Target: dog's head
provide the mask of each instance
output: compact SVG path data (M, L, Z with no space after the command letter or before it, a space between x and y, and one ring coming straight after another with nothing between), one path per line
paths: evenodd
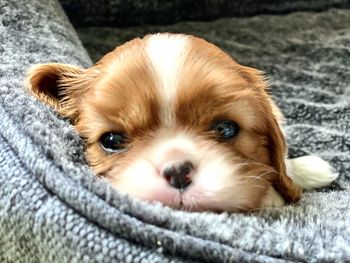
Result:
M279 126L273 103L266 91L267 86L261 73L257 70L240 65L216 46L196 37L176 34L156 34L128 42L109 53L91 68L86 69L64 64L44 64L33 67L27 75L27 85L35 96L53 107L59 114L70 119L86 143L88 161L97 174L104 177L118 190L148 201L159 201L172 207L190 210L245 211L261 207L269 199L281 196L288 202L298 201L301 192L286 174L285 160L286 144Z

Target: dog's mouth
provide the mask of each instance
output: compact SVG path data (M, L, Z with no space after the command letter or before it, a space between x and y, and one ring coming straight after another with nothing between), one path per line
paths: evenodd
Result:
M183 193L179 193L179 200L177 203L176 201L171 203L172 204L165 204L175 209L190 212L197 212L206 210L202 208L201 207L199 203L192 203L184 200L183 195Z
M153 192L151 196L148 196L148 198L144 198L148 201L153 202L159 202L170 207L178 210L189 211L203 211L202 207L201 202L199 202L195 196L193 196L191 189L177 189L170 188L166 189L158 189L158 191Z
M168 191L165 195L161 194L156 195L158 196L153 196L152 201L160 202L172 208L179 210L190 212L201 212L208 211L216 213L220 213L224 211L222 208L216 206L214 202L210 201L204 194L199 194L191 188L189 189L179 189L176 191Z

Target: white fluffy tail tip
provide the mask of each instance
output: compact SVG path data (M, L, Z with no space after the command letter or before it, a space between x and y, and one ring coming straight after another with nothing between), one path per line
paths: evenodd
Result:
M294 183L301 187L302 189L309 190L316 188L324 187L332 183L338 176L337 174L333 173L332 168L329 163L318 157L314 156L304 156L297 158L293 159L289 159L289 166L288 164L289 175L292 179Z

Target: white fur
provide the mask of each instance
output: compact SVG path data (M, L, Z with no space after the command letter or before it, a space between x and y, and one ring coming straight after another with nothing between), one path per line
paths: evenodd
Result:
M163 108L164 112L162 112L163 120L167 126L173 126L174 122L174 113L172 105L175 100L180 72L186 56L186 47L188 44L188 37L184 35L156 34L150 37L147 42L146 51L148 55L159 83L157 88L160 88L160 94L163 98L164 107Z
M193 163L195 172L191 186L182 195L182 201L187 209L193 208L202 210L209 209L219 209L231 211L246 207L249 203L251 192L250 188L245 186L244 176L237 175L237 169L240 165L235 166L229 154L221 151L223 150L215 146L216 142L205 142L197 139L196 137L186 133L169 134L167 131L159 134L156 140L129 165L125 171L112 182L122 192L128 193L135 197L151 201L159 201L165 204L175 207L179 207L180 203L180 196L178 190L168 185L160 173L162 165L170 161L186 160Z
M298 158L286 160L287 170L288 175L292 178L293 182L299 186L303 189L308 190L315 188L323 187L328 185L337 178L337 174L333 174L331 167L327 162L320 158L315 156L304 156Z
M179 161L179 157L183 161L188 160L193 162L191 153L197 150L192 140L187 136L180 134L175 135L163 134L160 131L159 137L155 140L150 148L145 149L145 152L140 153L139 157L131 163L123 173L122 175L112 181L117 187L119 191L130 194L141 199L151 201L159 201L165 204L176 207L179 206L180 198L178 190L168 185L166 181L160 173L164 164L170 161Z

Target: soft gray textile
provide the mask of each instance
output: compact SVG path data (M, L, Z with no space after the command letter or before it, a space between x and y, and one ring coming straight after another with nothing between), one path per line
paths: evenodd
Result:
M348 261L350 257L350 191L316 191L306 194L299 204L247 214L186 213L169 209L158 204L152 205L135 201L120 195L104 183L96 180L84 161L82 142L67 121L61 119L50 109L26 94L22 86L23 74L30 64L53 61L89 66L91 61L58 4L53 0L13 0L0 3L0 231L0 262L236 262L311 262ZM287 118L287 128L293 156L313 152L331 161L340 176L338 183L343 186L349 185L350 142L348 133L350 124L349 109L350 83L349 78L350 10L334 10L318 14L298 13L285 16L262 16L240 19L226 19L211 23L185 23L167 28L95 29L79 30L80 35L95 59L104 51L136 34L141 34L148 30L165 30L189 32L205 36L229 52L242 63L264 69L269 73L275 95ZM101 45L100 49L91 49L92 44Z
M294 11L323 10L334 7L350 8L350 0L318 0L314 1L310 0L245 0L241 1L229 0L198 0L194 1L172 0L168 1L158 0L147 1L139 0L59 0L74 25L79 26L124 26L150 24L170 24L175 22L187 20L190 21L210 21L219 18L237 16L246 16L270 13L277 14L283 14Z

